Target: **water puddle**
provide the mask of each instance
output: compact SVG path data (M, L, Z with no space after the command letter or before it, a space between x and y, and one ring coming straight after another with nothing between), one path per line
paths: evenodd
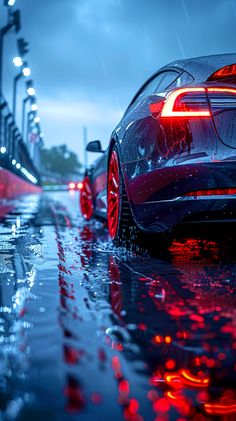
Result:
M33 196L25 199L6 216L0 226L0 370L0 420L62 420L66 419L130 421L155 420L163 421L192 419L198 421L213 419L234 419L236 411L235 380L236 326L235 322L236 294L235 258L226 244L211 240L187 238L174 240L166 257L132 253L124 249L115 249L109 240L105 224L96 220L86 224L79 215L77 194L56 193L39 197Z

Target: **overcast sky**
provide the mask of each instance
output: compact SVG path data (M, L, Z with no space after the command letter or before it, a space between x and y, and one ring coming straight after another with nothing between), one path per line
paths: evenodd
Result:
M231 0L16 0L16 6L22 10L22 29L18 37L23 36L30 42L30 52L27 58L32 69L40 110L41 123L47 146L65 143L83 159L83 149L82 136L83 126L87 126L89 140L101 139L105 147L108 143L109 137L113 128L118 124L123 112L140 85L153 73L165 64L177 59L212 54L236 52L236 0ZM11 60L16 54L16 37L14 33L8 35L5 45L4 80L4 92L11 102L12 80L15 73ZM18 96L19 103L24 94L24 85L22 81ZM1 5L1 24L5 17ZM20 126L20 110L18 110L18 121Z

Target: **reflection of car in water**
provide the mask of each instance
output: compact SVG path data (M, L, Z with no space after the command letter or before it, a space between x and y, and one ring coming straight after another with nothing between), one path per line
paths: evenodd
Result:
M107 219L110 237L118 243L124 233L125 238L133 231L140 230L146 232L164 233L181 223L190 223L214 221L231 221L236 218L232 212L236 210L236 88L236 54L227 54L177 61L162 68L142 86L127 109L122 119L112 134L108 149L104 153L86 173L82 187L80 203L83 216L89 221L93 214ZM94 141L88 145L87 150L102 153L100 141Z
M171 419L176 419L177 414L183 417L206 420L208 416L232 415L236 413L235 374L235 360L236 340L234 323L235 307L235 285L226 281L233 277L227 267L218 263L223 250L217 243L190 239L185 244L173 243L171 250L171 262L138 256L130 257L121 260L108 253L103 253L102 258L103 277L105 277L106 268L110 280L108 289L106 283L101 295L101 283L97 282L97 293L95 284L89 280L86 284L91 299L100 294L102 302L105 298L110 304L112 312L111 317L112 323L106 331L106 343L126 357L130 364L139 362L138 367L146 367L139 371L140 376L148 376L149 389L143 399L148 398L157 412L168 414ZM101 254L92 245L97 232L86 226L80 234L84 242L81 255L81 263L92 272L101 262ZM134 387L131 376L129 386ZM204 257L208 252L208 261Z

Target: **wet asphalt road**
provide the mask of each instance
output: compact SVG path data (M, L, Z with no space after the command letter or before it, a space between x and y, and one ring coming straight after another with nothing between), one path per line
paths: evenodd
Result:
M168 253L163 256L115 249L110 243L105 225L98 221L84 222L79 214L77 193L48 194L28 197L1 207L0 242L0 421L75 420L129 421L156 420L161 421L190 419L197 421L216 419L236 420L236 309L235 242L210 240L202 238L179 238L173 241Z

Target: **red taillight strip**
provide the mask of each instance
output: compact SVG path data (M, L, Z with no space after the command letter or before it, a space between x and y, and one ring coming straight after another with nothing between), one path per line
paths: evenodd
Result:
M214 88L207 88L207 91L210 93L222 93L220 92L225 93L223 92L228 93L232 93L236 95L236 89L232 88L218 88L212 87Z
M206 92L205 88L199 88L201 87L197 88L185 88L179 89L171 93L168 97L164 105L161 113L161 117L210 117L211 115L209 110L199 111L174 111L174 107L176 99L181 95L185 93L193 93L197 92L206 93Z
M220 195L232 195L236 194L236 188L225 188L223 189L217 189L201 190L190 192L183 195L185 196L203 196Z

